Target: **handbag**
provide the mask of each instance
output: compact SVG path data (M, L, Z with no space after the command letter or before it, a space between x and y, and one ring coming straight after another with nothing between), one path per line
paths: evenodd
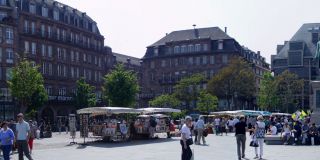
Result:
M259 147L258 143L254 140L253 139L250 143L250 146L253 147Z
M187 138L186 144L189 146L193 144L193 140L194 139L190 138L188 140Z

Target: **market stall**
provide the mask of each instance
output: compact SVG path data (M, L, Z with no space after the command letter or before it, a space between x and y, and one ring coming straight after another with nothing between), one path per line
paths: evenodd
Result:
M89 136L85 131L92 132L92 136L99 137L106 141L121 141L128 140L130 136L130 119L128 119L128 114L139 114L141 111L136 110L136 109L120 107L92 107L90 108L86 108L78 110L77 113L79 115L80 119L80 131L84 137ZM86 119L83 122L81 119Z

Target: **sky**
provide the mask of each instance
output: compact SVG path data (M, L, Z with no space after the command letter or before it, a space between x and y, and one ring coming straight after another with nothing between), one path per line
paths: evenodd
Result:
M291 38L303 23L315 23L320 22L320 0L56 0L84 12L97 22L100 32L105 38L105 45L110 46L114 52L140 58L144 56L147 46L155 42L165 36L165 34L177 30L192 29L195 23L197 28L219 26L221 29L228 28L228 35L236 39L240 44L245 46L254 51L261 51L261 55L265 57L270 64L270 56L276 53L276 46Z

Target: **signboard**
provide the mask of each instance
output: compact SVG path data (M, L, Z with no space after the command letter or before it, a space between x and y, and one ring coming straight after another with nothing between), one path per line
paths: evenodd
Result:
M87 114L81 114L79 115L80 125L80 137L88 137L88 127L89 115Z

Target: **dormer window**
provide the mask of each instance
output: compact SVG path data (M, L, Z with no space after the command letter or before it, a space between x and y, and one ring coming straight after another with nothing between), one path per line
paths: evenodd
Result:
M44 17L48 17L48 8L44 6L42 8L42 16Z
M57 20L58 22L59 18L59 11L58 10L54 10L53 12L53 16L54 20Z
M88 29L88 22L89 21L85 20L83 22L83 27L86 29Z
M29 12L33 14L36 14L36 5L31 3L29 6Z
M97 28L95 24L93 24L92 27L92 32L95 33L97 32Z
M158 56L158 52L159 52L158 48L154 48L154 56Z
M7 4L7 0L0 0L0 5L6 5Z
M223 40L219 40L218 43L218 50L223 50Z

